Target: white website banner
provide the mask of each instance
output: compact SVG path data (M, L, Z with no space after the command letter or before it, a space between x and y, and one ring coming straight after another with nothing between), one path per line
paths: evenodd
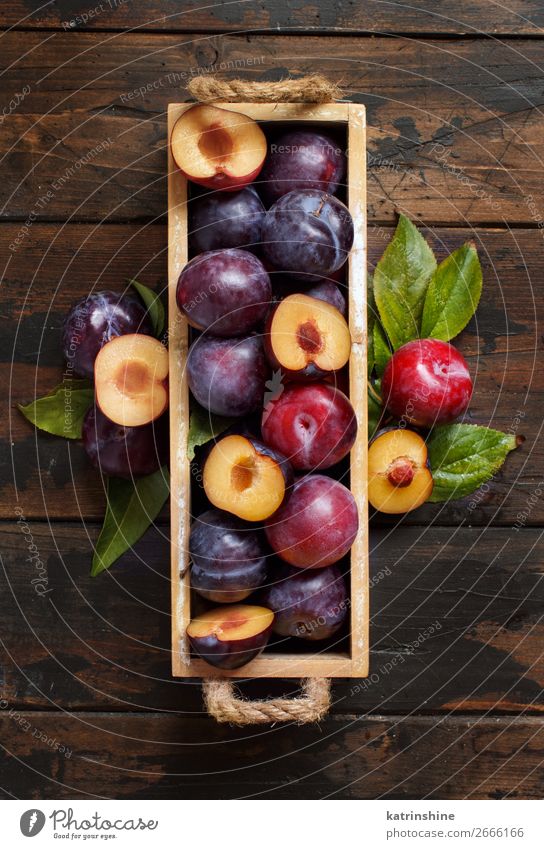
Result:
M2 846L8 849L31 845L35 848L72 845L127 847L134 846L182 849L194 840L201 849L247 849L255 844L260 849L311 847L362 849L400 848L435 849L484 849L488 847L516 849L541 849L543 842L542 824L544 802L538 801L333 801L234 801L230 800L116 801L9 801L1 802Z

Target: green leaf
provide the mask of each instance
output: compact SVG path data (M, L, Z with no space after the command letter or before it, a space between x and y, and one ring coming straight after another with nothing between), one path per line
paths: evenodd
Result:
M94 393L91 383L85 379L78 379L66 378L63 383L54 388L51 393L30 403L26 406L18 405L19 409L26 418L38 428L54 435L70 439L80 439L82 434L82 423L85 415L93 403Z
M112 477L108 479L107 494L107 508L103 526L95 548L90 576L95 577L110 567L121 555L132 547L142 536L158 515L168 497L169 491L169 476L167 468L163 467L152 474L135 480L126 480Z
M387 338L380 323L376 320L373 330L373 346L375 365L377 375L381 378L388 362L392 354Z
M482 271L474 242L469 242L457 249L438 266L429 284L423 310L421 333L422 338L431 337L445 341L449 341L463 330L475 312L480 299L482 288Z
M377 265L374 274L374 294L383 326L395 350L407 342L419 337L420 324L428 283L436 268L436 261L432 250L412 222L401 214L394 236Z
M148 287L134 279L129 281L136 290L144 303L153 326L154 332L157 337L160 337L165 325L165 312L163 304L158 294Z
M189 461L193 459L195 455L195 448L206 443L211 439L216 437L230 426L236 419L218 416L211 413L192 401L191 406L187 450L187 454Z
M508 453L517 447L516 437L487 427L465 424L451 424L435 428L428 440L429 459L434 482L434 488L429 501L434 502L446 501L452 498L461 498L470 494L491 478L504 462Z
M383 410L381 403L378 400L379 397L376 391L379 387L374 387L369 382L368 401L368 439L370 440L376 432L382 416Z

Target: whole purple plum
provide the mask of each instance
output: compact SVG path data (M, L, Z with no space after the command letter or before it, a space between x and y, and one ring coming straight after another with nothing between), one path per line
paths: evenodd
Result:
M331 275L344 265L352 246L354 234L352 217L347 207L334 196L314 189L294 190L283 196L268 210L263 223L262 231L263 253L267 261L276 269L306 280L320 280Z
M324 280L308 288L304 293L310 296L328 303L335 307L345 316L347 315L347 307L346 300L338 285L328 280Z
M344 179L346 171L346 158L342 150L334 140L326 135L312 131L300 130L286 133L270 146L268 155L259 178L259 183L262 187L262 192L268 203L272 203L291 191L302 189L315 189L333 194Z
M216 336L228 337L245 335L264 319L268 310L272 292L269 276L261 261L249 251L233 248L202 253L195 257L184 267L179 278L176 295L178 306L193 326L202 330L208 330Z
M152 335L153 330L145 308L138 298L129 294L121 294L111 291L103 291L90 294L72 307L65 319L63 328L62 345L64 357L74 373L83 377L94 378L94 362L98 353L105 344L115 337L127 334L140 333Z
M345 582L340 569L336 566L315 570L304 570L278 565L269 576L270 584L263 593L262 604L270 608L275 614L273 629L276 634L285 637L297 637L311 641L327 639L340 629L347 617L349 604Z
M98 408L92 407L87 413L83 421L82 432L83 446L93 466L106 475L129 479L151 474L159 468L166 459L167 453L168 430L167 417L164 416L152 423L136 427L125 427L112 422Z
M226 512L214 509L210 509L200 515L193 523L190 534L189 548L192 561L191 574L191 585L195 591L208 600L218 603L237 602L245 599L255 590L266 582L267 568L267 552L262 534L248 523Z
M206 409L218 415L233 417L245 416L262 406L268 370L261 337L252 336L223 339L204 334L191 345L187 362L189 387L196 400Z
M190 232L190 246L192 255L218 249L237 248L255 249L260 242L262 221L266 212L262 202L254 188L248 187L238 192L218 192L202 196L191 201L189 208Z

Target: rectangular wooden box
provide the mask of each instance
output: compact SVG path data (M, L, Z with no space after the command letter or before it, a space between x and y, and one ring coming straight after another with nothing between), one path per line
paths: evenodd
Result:
M365 677L368 673L368 635L369 613L367 468L366 203L366 145L365 110L363 106L345 103L318 105L288 103L268 104L242 103L219 103L220 107L245 114L258 121L303 124L324 129L340 125L347 131L348 159L347 202L354 221L355 237L348 268L349 322L352 339L352 349L349 364L350 397L358 418L358 436L350 457L350 486L358 507L360 526L351 554L350 652L321 652L286 654L264 653L239 670L225 671L214 669L204 661L191 657L185 631L191 617L188 545L191 518L190 487L190 465L186 451L189 417L189 395L185 365L188 347L188 325L177 308L175 295L178 277L188 258L187 232L188 228L187 181L176 168L168 144L168 231L170 402L171 478L171 563L173 676L202 678L217 676L245 678L274 677L288 678L311 677ZM168 112L168 139L179 116L193 104L170 104Z

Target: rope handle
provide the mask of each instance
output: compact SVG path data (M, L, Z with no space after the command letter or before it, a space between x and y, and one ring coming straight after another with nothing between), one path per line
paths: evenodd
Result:
M342 98L343 94L341 88L320 74L312 74L296 79L290 78L275 82L254 82L241 79L221 80L216 77L203 75L193 78L187 86L189 93L198 101L208 103L215 101L250 102L293 102L316 103L331 102Z
M281 722L296 722L301 724L316 722L325 716L330 706L330 679L309 678L301 681L301 696L292 699L284 698L256 701L251 701L241 697L230 680L222 679L206 679L203 683L203 694L205 706L209 714L221 723L229 723L240 726Z

